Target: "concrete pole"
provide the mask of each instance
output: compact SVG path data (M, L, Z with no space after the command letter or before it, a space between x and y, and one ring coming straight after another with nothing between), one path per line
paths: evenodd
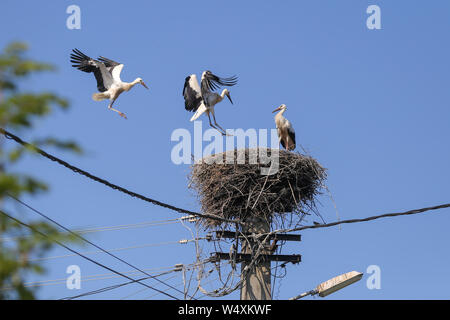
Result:
M247 273L242 285L240 300L271 300L271 265L270 261L262 261L254 265ZM260 218L252 217L246 221L249 226L244 232L249 233L254 233L258 234L270 232L270 223L266 220ZM242 240L242 253L251 253L251 248L246 240ZM241 262L242 274L244 269L250 262ZM262 254L267 254L269 253L267 249L269 243L265 244L265 248L262 252ZM252 240L250 245L255 246L255 244Z

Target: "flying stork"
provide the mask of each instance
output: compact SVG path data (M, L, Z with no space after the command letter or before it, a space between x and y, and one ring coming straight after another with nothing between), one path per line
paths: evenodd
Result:
M185 101L185 109L189 111L196 112L189 121L193 121L200 117L205 111L208 116L210 126L214 128L223 135L227 135L225 131L217 122L215 117L214 106L225 98L225 95L233 105L229 90L228 89L224 89L221 94L212 91L222 86L234 86L237 82L237 77L235 76L227 78L221 78L213 74L211 71L207 70L202 73L201 82L201 88L199 85L196 75L193 74L185 78L185 82L183 90L183 94ZM214 122L214 125L212 124L210 114L212 114Z
M97 88L99 92L92 95L93 100L98 101L109 99L111 104L107 105L109 109L116 112L121 116L126 119L126 115L112 107L119 95L123 92L127 92L137 84L142 84L147 90L148 88L141 78L137 78L131 83L123 82L120 78L120 74L124 66L123 64L117 62L101 56L96 60L89 57L77 49L73 49L73 53L70 55L72 66L84 72L90 73L94 73L97 83Z
M284 148L289 151L294 150L296 146L295 137L295 131L290 121L286 119L283 114L287 109L287 105L283 104L277 108L272 113L279 111L275 116L275 122L279 139L279 141Z

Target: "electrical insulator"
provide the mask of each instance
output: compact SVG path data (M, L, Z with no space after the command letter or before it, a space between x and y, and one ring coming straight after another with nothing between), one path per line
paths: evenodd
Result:
M174 266L174 270L175 272L182 271L184 266L183 264L177 264Z

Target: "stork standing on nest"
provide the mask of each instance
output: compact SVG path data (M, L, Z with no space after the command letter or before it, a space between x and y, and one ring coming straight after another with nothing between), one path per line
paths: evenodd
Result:
M214 106L223 100L226 96L233 105L229 90L225 89L219 94L213 91L222 86L234 86L237 82L237 77L235 76L227 78L221 78L213 74L211 71L208 70L203 72L201 79L201 87L199 86L197 78L195 74L186 77L183 90L183 94L185 101L185 110L196 112L189 121L193 121L199 118L203 113L207 113L209 120L209 124L223 135L227 135L225 131L217 122L215 117ZM214 125L212 124L210 114L212 114L214 122Z
M286 119L283 114L287 109L287 105L283 104L276 109L272 113L279 111L275 116L275 120L279 141L284 148L289 151L294 150L296 146L295 137L295 131L290 121Z
M142 84L147 90L148 88L141 78L137 78L131 83L123 82L120 78L120 74L124 66L123 64L117 62L101 56L96 60L89 57L77 49L73 49L73 53L70 55L72 66L84 72L93 73L97 81L97 88L99 92L92 95L93 100L98 101L109 99L111 104L107 105L109 109L116 112L121 116L126 119L126 115L112 107L114 103L121 93L127 92L137 84Z

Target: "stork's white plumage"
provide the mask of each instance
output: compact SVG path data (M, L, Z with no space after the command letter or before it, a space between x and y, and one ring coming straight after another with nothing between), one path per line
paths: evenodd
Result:
M84 72L90 73L94 73L97 83L97 88L99 92L92 95L93 100L98 101L108 99L111 101L107 108L118 113L118 114L126 119L126 115L112 107L119 95L123 92L129 91L132 88L137 84L142 84L147 90L148 88L141 78L137 78L132 82L128 83L121 80L120 75L124 65L120 63L101 56L96 60L89 57L77 49L73 49L73 53L70 55L72 66Z
M273 111L273 113L279 111L275 116L275 120L279 141L283 147L287 150L294 150L296 146L295 135L295 131L290 121L286 119L283 114L287 109L287 105L283 104Z
M226 135L225 131L217 122L215 117L214 106L223 100L226 96L233 105L229 90L225 89L219 94L212 91L222 86L234 86L237 82L237 77L234 76L229 78L221 78L211 73L211 71L204 71L201 80L201 85L200 87L195 73L187 77L186 77L183 90L183 94L185 101L185 110L196 112L189 121L193 121L199 118L202 114L206 112L208 116L210 126L218 130L221 134ZM214 122L214 125L212 124L210 114L212 114Z

